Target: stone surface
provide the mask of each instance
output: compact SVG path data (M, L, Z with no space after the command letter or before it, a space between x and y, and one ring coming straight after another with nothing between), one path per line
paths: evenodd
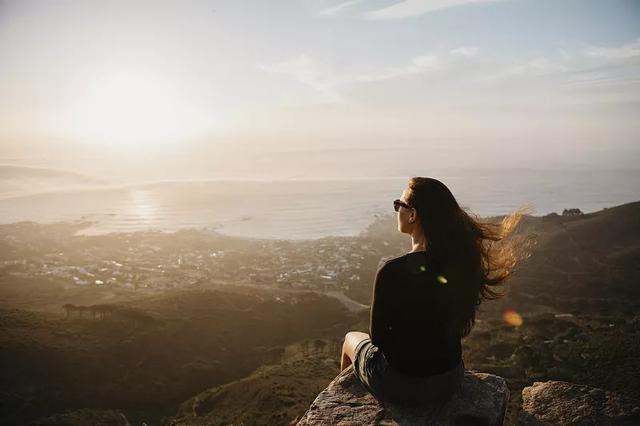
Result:
M526 426L541 425L640 425L640 403L612 392L588 386L559 381L549 381L545 382L534 382L532 386L525 387L522 392L523 401L521 410L518 416L518 425Z
M354 375L351 367L339 374L316 398L297 425L415 425L419 424L432 425L502 425L509 397L509 391L504 379L494 375L467 370L465 376L462 390L447 404L440 409L425 407L408 407L377 400Z

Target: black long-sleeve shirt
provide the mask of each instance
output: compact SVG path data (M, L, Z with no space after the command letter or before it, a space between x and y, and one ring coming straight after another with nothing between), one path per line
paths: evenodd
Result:
M441 373L455 367L460 362L462 353L459 332L455 330L452 324L452 308L453 300L450 288L453 283L447 282L442 270L424 251L410 253L384 261L378 269L376 274L370 316L370 334L373 344L380 348L390 364L399 371L409 375L422 376Z

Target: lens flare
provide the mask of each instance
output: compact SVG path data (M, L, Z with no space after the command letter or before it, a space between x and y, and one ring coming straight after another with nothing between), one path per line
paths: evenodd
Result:
M516 327L522 325L523 321L521 316L515 310L511 309L507 309L503 312L502 317L505 323L509 325L516 326Z
M442 275L438 275L437 278L438 282L439 282L444 285L445 284L448 282L446 278Z

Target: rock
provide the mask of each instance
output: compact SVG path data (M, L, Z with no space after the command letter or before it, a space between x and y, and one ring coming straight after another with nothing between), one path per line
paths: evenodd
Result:
M502 377L489 374L466 370L462 390L448 403L440 409L425 407L408 407L377 400L354 375L352 368L348 368L339 374L316 398L297 425L371 425L375 424L400 425L426 424L433 425L502 425L509 397L509 391L505 381Z
M532 386L525 387L522 392L522 408L518 416L517 424L522 426L545 425L578 425L640 425L640 403L612 392L588 386L559 381L548 381L546 382L534 382Z

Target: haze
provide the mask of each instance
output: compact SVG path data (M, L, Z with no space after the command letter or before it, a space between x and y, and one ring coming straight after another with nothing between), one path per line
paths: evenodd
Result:
M639 156L640 66L640 5L637 1L449 0L361 1L285 0L276 2L168 1L0 1L0 163L57 168L115 181L223 177L282 178L428 174L434 168L476 167L511 168L637 169Z

